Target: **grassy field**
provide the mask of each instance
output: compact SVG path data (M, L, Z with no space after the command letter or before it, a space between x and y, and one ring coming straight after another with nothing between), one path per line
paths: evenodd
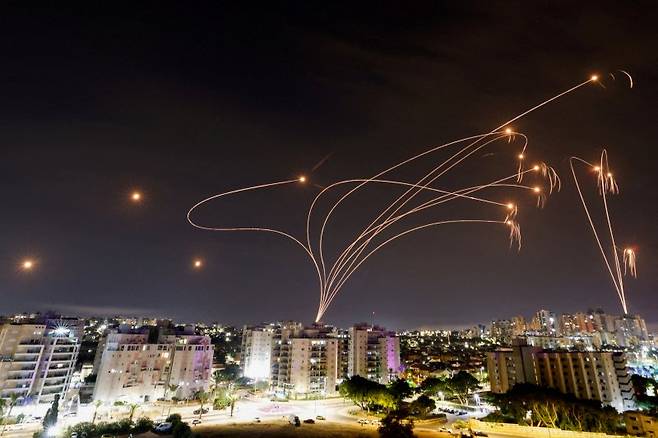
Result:
M376 427L372 426L362 426L328 422L319 422L311 425L303 424L299 427L295 427L284 421L253 424L244 423L221 425L205 426L201 425L194 428L193 432L200 433L202 437L231 438L336 438L379 438ZM450 435L434 432L415 430L416 435L420 438L438 438Z

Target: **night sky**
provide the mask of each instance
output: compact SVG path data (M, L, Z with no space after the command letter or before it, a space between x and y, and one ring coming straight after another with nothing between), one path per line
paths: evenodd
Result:
M0 214L0 313L54 309L67 314L148 315L239 324L286 318L312 322L319 294L312 266L298 246L272 235L211 233L193 229L184 218L189 207L204 197L237 188L307 175L311 182L213 203L198 218L209 225L276 226L302 237L305 210L319 188L342 178L365 177L434 145L488 130L547 98L599 73L606 88L591 84L513 125L530 137L530 153L556 167L565 186L542 210L535 209L533 197L519 194L524 245L520 254L508 248L506 228L464 225L432 229L401 239L368 260L346 285L324 320L339 326L370 319L393 328L463 326L547 308L565 313L600 307L617 314L621 309L569 177L568 156L577 155L594 162L605 146L622 192L610 202L619 242L637 247L639 278L625 280L630 311L658 324L656 140L658 133L658 34L655 3L555 2L456 2L372 2L356 7L350 2L180 2L176 8L161 2L106 3L107 9L69 8L59 1L44 9L6 2L0 12ZM330 225L334 242L351 235L396 192L375 190L347 205ZM454 172L445 183L454 188L478 180L479 172L505 176L514 172L514 151L503 144L491 149L493 160L479 154L467 172ZM445 215L471 217L471 208L457 202ZM33 273L21 272L17 266L25 256L37 260ZM582 176L593 203L597 201L593 177ZM138 188L145 196L139 206L130 202L129 193ZM617 69L629 70L636 82L632 90ZM204 258L204 270L191 268L194 257ZM488 217L499 218L499 211L483 208Z

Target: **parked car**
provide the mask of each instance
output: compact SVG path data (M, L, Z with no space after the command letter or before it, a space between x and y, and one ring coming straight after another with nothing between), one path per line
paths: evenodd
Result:
M78 438L78 436L77 432L73 432L70 434L70 438Z
M197 418L192 421L192 425L198 425L202 423L203 422L199 419Z
M289 423L297 427L299 427L301 424L299 417L295 415L290 415L289 418Z
M204 408L205 409L198 409L193 411L193 414L197 415L201 414L205 414L209 412L209 410Z
M488 437L488 434L484 433L486 432L478 431L473 431L473 436L486 437Z
M113 435L109 434L105 434L101 435L101 438L117 438Z
M315 424L315 420L308 418L310 419L305 419L303 422L307 424Z
M167 433L171 431L173 427L173 424L169 422L164 422L155 426L153 430L156 433Z
M316 416L316 420L325 420L327 419L323 416L321 415L317 415L319 416Z

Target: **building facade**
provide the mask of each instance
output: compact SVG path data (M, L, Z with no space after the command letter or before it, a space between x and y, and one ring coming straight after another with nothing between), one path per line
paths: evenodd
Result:
M349 328L349 342L348 375L352 376L356 375L382 383L388 383L396 377L400 371L400 348L399 339L394 332L388 331L381 327L362 323Z
M618 410L623 411L634 407L634 396L629 374L626 367L626 359L624 353L587 351L551 351L526 345L516 345L510 349L503 349L488 353L487 360L491 391L495 393L503 393L509 391L516 383L527 383L556 389L565 394L573 394L576 398L597 400Z
M0 327L0 398L6 398L15 393L27 402L42 403L50 403L57 394L63 399L70 387L79 351L83 325L79 319L40 317L16 324L5 324Z
M245 326L243 330L241 352L241 361L244 377L256 380L267 380L270 378L272 349L276 327L271 325L253 326Z
M136 402L148 402L164 397L190 398L195 392L208 390L212 369L213 353L210 337L195 335L193 328L187 327L182 330L167 331L161 330L156 339L151 342L153 335L149 329L133 329L123 326L108 333L102 353L94 390L93 399L105 402L123 401Z

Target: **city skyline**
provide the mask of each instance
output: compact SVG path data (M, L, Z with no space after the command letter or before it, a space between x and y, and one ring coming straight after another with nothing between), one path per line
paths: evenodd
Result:
M651 179L657 151L652 147L658 79L650 53L657 36L636 23L652 20L608 3L594 11L583 5L570 7L572 15L558 18L550 7L537 5L520 8L437 6L422 4L399 17L395 8L385 6L374 12L358 7L348 15L339 7L244 10L221 6L202 16L180 7L132 11L87 11L86 21L67 8L29 10L14 5L9 38L1 43L8 60L0 85L5 101L0 139L7 150L0 165L4 213L0 252L0 282L4 298L0 313L53 309L67 314L126 313L237 324L280 319L311 321L318 306L314 273L296 247L275 237L200 233L185 222L189 206L206 196L257 184L306 176L305 184L261 198L237 197L204 214L204 219L219 225L276 226L290 231L303 230L303 210L322 187L341 179L369 177L385 166L469 133L482 133L564 89L598 74L604 87L589 86L513 125L529 136L531 153L555 167L564 185L541 211L526 206L521 213L525 244L520 253L508 249L507 235L486 230L431 230L401 240L368 261L336 299L322 320L340 327L363 319L398 329L472 324L548 308L560 313L602 307L612 314L621 310L569 176L568 158L573 155L594 162L605 147L622 193L609 201L619 240L637 247L639 278L626 280L629 314L642 314L654 330L658 322L655 263L658 238L655 227L657 189ZM368 223L374 201L359 199L333 226L338 235L349 239L352 223ZM479 156L471 170L486 173L487 159L501 159L509 152L497 147L492 156ZM579 175L590 196L596 196L595 181ZM494 17L518 24L514 29L498 29ZM444 189L462 186L464 177L454 174ZM449 213L460 218L470 211L459 204ZM634 81L632 89L618 70L629 71ZM538 13L547 17L540 25L529 19Z

